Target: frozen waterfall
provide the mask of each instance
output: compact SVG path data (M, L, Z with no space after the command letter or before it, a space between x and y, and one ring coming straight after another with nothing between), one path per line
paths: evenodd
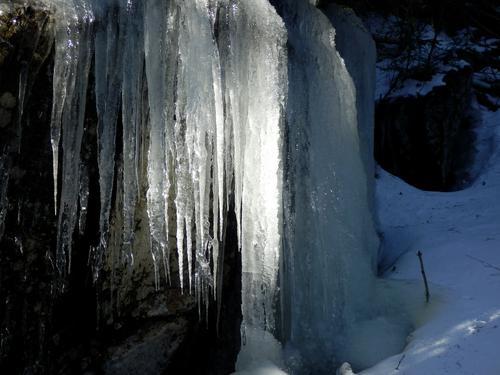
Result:
M305 366L314 373L328 373L340 359L335 357L345 346L346 332L374 293L374 280L375 270L372 263L378 248L378 240L375 233L370 212L371 204L359 136L357 110L363 108L357 105L355 85L343 60L335 48L335 30L327 18L317 9L309 4L290 1L283 11L288 33L289 98L287 116L288 131L286 177L285 247L283 253L283 335L290 345L299 349Z
M216 292L221 266L219 250L224 241L226 213L231 199L235 199L239 244L243 260L243 308L246 326L256 326L274 333L282 218L282 147L287 75L286 70L286 32L282 21L268 1L258 0L251 5L237 1L196 1L49 0L56 17L56 47L52 135L56 210L58 217L57 267L63 279L71 267L72 235L77 223L75 212L80 201L80 211L84 211L88 193L79 158L83 134L87 87L92 64L95 83L95 99L98 122L98 156L100 199L100 242L93 248L91 260L96 280L103 265L109 240L113 190L119 190L122 202L122 238L123 262L134 264L134 220L143 177L146 181L147 215L149 220L150 246L155 272L157 288L171 277L169 268L170 250L176 247L181 288L193 290L200 300L208 302L210 291ZM120 120L123 129L122 150L116 150L117 125ZM117 174L117 154L120 158L121 173ZM145 172L140 169L145 162Z
M356 48L369 50L369 66L345 67L357 58L356 52L344 60L336 50L335 30L328 18L308 0L45 0L55 13L56 47L52 120L55 198L58 223L56 262L62 282L71 268L72 237L78 223L82 231L89 191L85 165L80 157L89 78L95 82L100 202L100 240L92 249L93 274L98 280L110 243L110 232L119 232L123 265L133 266L137 252L148 251L134 246L134 234L141 197L146 201L145 209L149 227L149 244L157 289L176 276L185 292L195 294L201 304L208 303L221 287L227 213L234 199L239 249L242 256L242 347L237 367L242 371L268 364L298 372L305 365L323 372L341 360L351 324L361 318L375 288L374 265L378 244L373 225L371 183L373 168L370 151L373 105L371 94L374 51L370 37L360 35ZM282 355L282 342L301 358L291 365ZM178 271L169 268L172 255L178 260ZM113 196L120 196L118 207L113 209ZM120 220L112 220L114 209L119 210Z

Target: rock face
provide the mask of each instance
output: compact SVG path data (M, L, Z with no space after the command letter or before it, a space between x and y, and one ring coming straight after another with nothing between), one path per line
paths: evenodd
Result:
M159 291L155 290L152 262L149 256L135 259L134 268L121 267L120 248L112 240L119 235L111 229L110 249L101 278L95 284L88 263L90 249L99 240L99 191L97 163L96 120L94 84L90 82L87 97L84 138L81 155L84 160L89 192L85 210L80 203L80 227L73 235L72 269L64 293L55 291L54 250L57 236L53 191L50 131L54 54L54 27L50 12L41 8L0 4L0 302L0 373L5 374L163 374L226 374L232 372L240 344L241 311L233 306L241 306L241 262L237 248L235 216L228 217L224 262L223 287L219 307L213 300L199 312L197 302L188 292L182 293L177 282L163 283ZM138 216L136 220L136 246L147 248L147 218L144 197L138 204ZM119 227L122 219L116 213L112 219L112 226ZM169 265L175 272L178 262L173 255ZM119 206L121 196L114 196L114 205Z
M52 96L46 94L51 92L51 26L47 13L27 8L0 15L0 213L0 249L0 373L21 373L26 369L34 373L47 361L48 332L53 305L50 301L52 269L49 256L55 235L54 216L48 202L51 196L50 159L49 123Z
M472 98L472 71L466 68L461 70L449 72L444 79L445 85L436 87L425 96L416 96L381 99L376 108L375 157L382 167L393 174L399 176L412 185L425 190L448 191L459 189L468 183L471 177L467 175L466 170L473 157L473 143L471 102Z

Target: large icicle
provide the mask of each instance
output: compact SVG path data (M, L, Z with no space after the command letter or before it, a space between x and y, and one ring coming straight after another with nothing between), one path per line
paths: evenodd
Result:
M177 54L176 40L177 32L177 19L176 8L172 6L172 1L154 0L146 0L144 20L145 32L145 47L146 69L150 114L150 126L147 175L148 173L147 209L150 227L151 243L151 249L155 270L156 287L159 288L159 270L162 262L168 262L169 256L168 232L169 194L171 184L170 177L170 166L173 155L172 144L172 122L174 118L173 107L169 99L172 100Z
M123 254L127 263L133 264L132 246L134 237L135 225L135 210L139 195L139 167L141 136L144 128L143 95L144 58L143 19L143 5L141 1L136 0L127 4L126 13L124 52L123 58L125 62L123 70L122 112L123 134L123 220Z
M185 208L177 211L177 217L185 217L186 226L191 226L190 219L193 214L196 244L194 264L195 294L201 294L206 301L207 287L213 283L210 265L210 252L214 242L210 232L210 202L211 174L219 172L213 169L215 158L213 152L217 128L214 89L214 67L217 58L212 31L212 23L206 1L198 0L184 4L180 21L181 27L179 40L179 67L177 111L176 134L184 134L183 139L176 138L177 152L184 151L184 155L177 158L178 165L185 178L180 185L178 180L176 202L185 201L177 206ZM189 248L191 240L188 235L187 267L190 285L192 284L192 267L193 261ZM213 213L213 222L217 221L218 208ZM179 251L179 259L182 259L182 247ZM195 203L190 207L189 201ZM178 240L182 233L178 233Z
M269 344L268 336L275 333L276 300L278 291L277 280L281 247L282 131L286 89L286 34L283 23L272 6L267 1L259 0L251 3L243 2L231 2L227 8L230 38L229 61L225 64L232 70L226 73L226 89L231 113L232 135L234 142L234 194L242 256L242 301L244 345L239 357L237 368L245 368L256 346Z
M78 38L78 30L74 20L78 20L78 15L73 7L73 2L54 1L54 9L57 13L57 18L55 34L55 50L53 84L53 103L51 117L51 143L53 158L54 202L54 211L57 215L58 195L58 182L59 156L61 132L61 127L63 112L66 100L71 100L74 88L73 76L78 57L75 44Z
M56 32L56 51L54 73L55 78L54 87L54 100L52 114L52 143L54 158L54 167L55 189L57 189L59 150L62 128L62 145L63 153L61 170L62 174L61 195L59 205L57 249L56 250L56 266L60 275L64 277L71 267L71 258L72 236L77 220L76 213L79 189L80 153L83 130L88 77L92 53L92 43L91 39L93 15L85 1L76 0L72 2L58 4L58 24Z
M96 279L101 268L109 234L109 225L115 170L116 129L120 105L123 70L124 42L129 36L124 33L126 29L122 26L126 24L127 0L119 0L107 2L100 0L94 0L94 9L98 19L96 23L95 42L95 86L98 121L98 155L100 198L100 243L95 250L93 262L94 270L94 277Z
M224 123L222 113L222 98L219 59L214 38L214 4L199 0L186 3L175 1L159 3L152 0L146 3L146 66L149 94L151 120L148 165L148 210L152 239L153 257L158 261L161 257L168 264L168 249L169 217L175 214L177 249L181 289L185 287L184 272L187 271L190 291L194 285L195 295L208 302L208 291L213 285L212 260L215 268L218 262L219 220L221 198L224 189L217 184L224 175L216 160L222 160L222 150L218 151L219 144L223 149Z
M215 127L214 158L212 167L213 173L212 177L213 189L213 243L214 287L216 291L222 288L220 274L221 270L220 263L223 258L220 257L220 241L224 237L223 230L225 223L225 219L226 211L224 207L225 203L224 183L225 177L224 153L225 147L224 112L223 108L222 83L220 57L217 49L215 49L216 58L213 63L214 90L215 110Z

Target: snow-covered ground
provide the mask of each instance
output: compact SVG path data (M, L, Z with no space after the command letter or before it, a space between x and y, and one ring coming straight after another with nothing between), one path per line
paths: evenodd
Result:
M401 180L380 169L377 184L377 196L380 225L383 232L385 277L389 279L408 280L422 280L416 251L422 251L426 271L430 284L431 300L415 331L408 337L406 346L403 351L362 372L363 375L385 375L396 374L413 375L453 374L500 375L500 110L495 113L483 110L483 121L480 129L480 151L496 144L491 150L491 156L482 173L472 186L464 190L450 193L425 192L411 187ZM421 281L423 299L424 289Z

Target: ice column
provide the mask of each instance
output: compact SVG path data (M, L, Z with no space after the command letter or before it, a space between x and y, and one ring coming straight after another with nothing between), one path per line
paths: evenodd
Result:
M301 351L309 369L319 373L330 370L335 363L334 355L341 348L344 331L355 319L363 304L369 298L374 280L371 258L365 254L376 252L377 242L373 227L366 227L364 217L370 215L365 170L361 158L357 122L355 87L343 61L335 49L335 31L325 16L317 9L306 2L290 1L284 6L284 15L289 37L289 97L287 117L288 138L287 142L285 230L286 234L283 275L283 331L285 338Z
M282 21L268 1L259 0L252 2L230 2L225 9L228 24L229 44L229 54L222 57L225 74L225 93L228 122L231 126L234 180L234 194L239 238L242 255L242 278L243 346L238 365L242 369L258 343L269 343L268 336L276 330L277 279L280 259L282 216L282 145L285 99L286 95L286 32Z
M356 91L356 108L361 157L365 168L367 185L368 201L371 213L363 217L364 222L363 227L371 228L365 232L367 244L373 241L373 224L376 219L374 190L375 182L374 138L375 102L375 77L376 47L371 35L366 29L361 21L352 10L335 4L330 4L325 11L328 18L336 29L335 39L336 47L344 61L349 73L353 80ZM367 257L371 258L373 267L377 266L378 255L372 246L367 246Z

